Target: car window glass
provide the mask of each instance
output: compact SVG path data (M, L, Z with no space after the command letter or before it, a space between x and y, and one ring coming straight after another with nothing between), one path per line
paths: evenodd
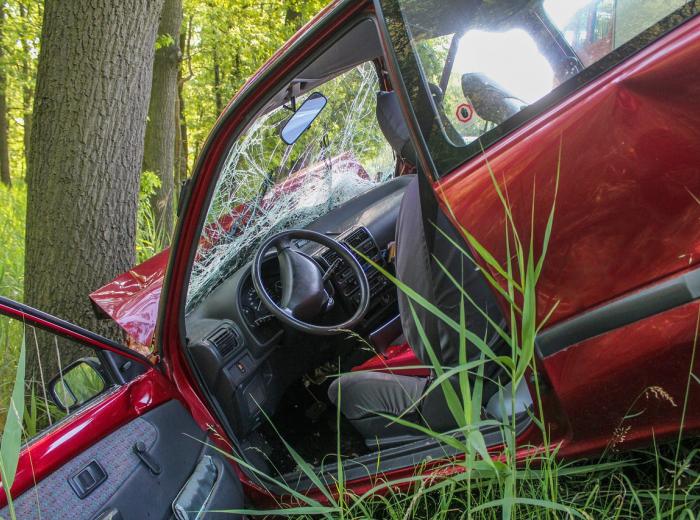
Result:
M290 146L281 139L279 132L291 115L289 107L280 107L258 114L246 131L232 145L224 162L207 215L188 289L188 308L192 308L222 281L251 259L262 240L273 233L290 228L301 228L346 201L392 178L395 168L395 157L378 124L376 116L376 100L380 85L374 65L368 62L338 76L295 100L297 107L309 96L317 92L328 98L326 106L305 132Z
M20 350L23 340L25 345L26 359L24 378L25 384L25 409L22 415L23 439L28 440L57 424L104 394L114 386L114 381L98 350L23 323L9 317L0 315L0 350L3 361L0 371L0 380L8 382L0 387L0 424L4 424L8 409Z
M571 0L567 1L555 0L545 0L544 9L548 16L561 32L584 64L589 66L658 22L685 4L686 0Z
M443 174L498 139L536 112L537 103L560 86L577 84L603 71L586 74L590 67L608 56L617 61L643 47L695 14L693 3L682 0L556 0L493 2L428 2L416 0L382 0L389 32L418 123L426 139L439 174Z
M531 34L518 28L502 32L495 32L484 30L470 30L458 38L448 83L441 99L435 97L436 109L444 115L443 128L448 127L447 137L452 126L459 133L461 139L451 139L454 145L469 143L523 107L535 101L551 91L555 83L554 73L548 60L543 56ZM421 61L425 64L427 55L436 51L446 55L455 35L424 42L418 46ZM506 100L504 104L510 108L502 109L496 106L499 100L488 98L498 96L497 90L501 92ZM438 74L441 70L439 66L434 68L431 84L437 85ZM473 81L465 86L465 77Z

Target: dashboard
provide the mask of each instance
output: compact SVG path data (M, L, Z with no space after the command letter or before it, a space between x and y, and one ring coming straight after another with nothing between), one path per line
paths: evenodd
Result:
M281 331L281 327L275 318L263 304L253 284L251 275L245 277L239 286L238 303L245 323L261 343L266 343L273 339ZM282 284L280 279L279 268L276 258L272 257L262 265L262 276L265 287L272 298L276 303L280 302L282 291Z
M285 329L269 312L260 300L253 286L249 262L225 280L205 298L186 316L187 338L187 353L200 379L236 434L244 437L259 425L263 416L261 410L269 415L273 414L280 399L291 383L316 366L337 357L337 348L344 340L343 335L323 338ZM389 181L349 201L317 219L306 228L330 235L390 270L391 266L386 261L386 249L395 237L396 222L403 193L412 176L404 176ZM364 260L358 259L366 272L370 286L370 304L364 320L354 331L364 337L396 317L398 312L396 287ZM334 308L320 320L335 324L354 312L359 300L357 281L349 267L341 263L336 268L327 282L335 300ZM272 252L262 265L263 280L273 299L281 297L280 273L276 255ZM336 261L334 252L316 244L297 241L296 248L315 259L324 270Z

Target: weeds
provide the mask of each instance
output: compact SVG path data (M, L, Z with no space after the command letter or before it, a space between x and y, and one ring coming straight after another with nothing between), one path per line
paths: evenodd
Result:
M24 340L21 345L12 394L0 442L0 477L3 489L7 498L10 517L15 520L15 512L10 490L14 482L21 447L22 433L22 418L24 414L25 356Z

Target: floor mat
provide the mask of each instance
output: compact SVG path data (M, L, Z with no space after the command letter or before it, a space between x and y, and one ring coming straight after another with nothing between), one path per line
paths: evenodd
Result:
M354 458L370 452L362 438L342 415L338 424L338 410L325 398L329 382L319 385L306 385L300 381L292 386L284 397L272 419L273 426L267 422L259 428L258 432L265 440L269 451L267 455L271 463L283 474L298 470L297 465L279 435L308 463L315 466L337 462L338 442L340 440L340 453L343 458Z

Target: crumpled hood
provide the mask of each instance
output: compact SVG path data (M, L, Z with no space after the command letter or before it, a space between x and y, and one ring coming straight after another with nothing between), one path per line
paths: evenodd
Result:
M120 275L109 283L90 294L90 298L93 303L105 316L114 320L131 338L139 343L147 346L151 344L156 325L160 297L164 278L169 256L169 249L165 249L145 262Z

